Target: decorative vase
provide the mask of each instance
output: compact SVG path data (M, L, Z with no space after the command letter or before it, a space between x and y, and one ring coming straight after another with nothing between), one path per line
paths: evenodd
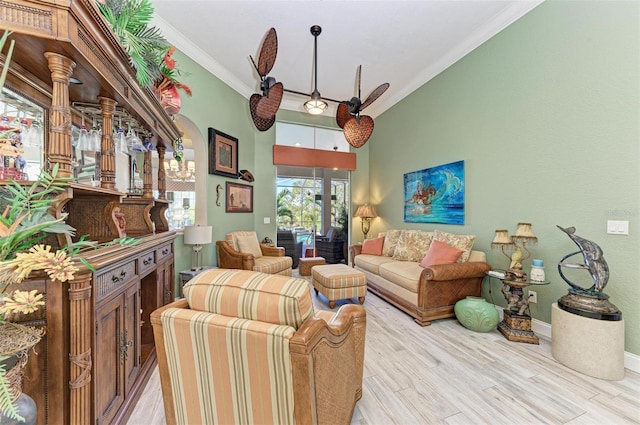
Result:
M499 321L499 314L496 308L484 299L480 297L467 296L466 298L457 302L454 307L454 310L457 320L465 327L471 330L479 332L486 332L490 331L496 327Z

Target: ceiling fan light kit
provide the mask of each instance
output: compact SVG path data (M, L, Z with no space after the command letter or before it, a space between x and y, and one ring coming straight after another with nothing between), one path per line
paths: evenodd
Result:
M251 61L260 78L260 88L262 94L256 93L251 96L249 102L250 113L255 126L260 131L267 131L275 121L275 117L283 97L284 92L311 97L304 104L304 108L311 115L321 115L328 107L327 100L338 103L336 121L339 127L343 129L346 140L352 146L358 148L364 145L371 135L374 127L373 119L366 115L361 115L361 111L371 104L389 88L389 83L380 84L363 102L360 97L360 82L361 66L358 66L356 74L357 88L357 95L346 101L341 101L320 96L317 86L317 38L322 30L320 26L314 25L309 29L314 38L314 91L310 94L284 88L283 83L277 82L275 78L268 75L273 67L277 53L277 35L275 29L271 28L267 33L259 52L258 63L250 56Z

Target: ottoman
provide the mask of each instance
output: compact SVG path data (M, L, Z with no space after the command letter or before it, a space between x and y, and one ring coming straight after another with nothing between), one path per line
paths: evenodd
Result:
M299 272L301 276L311 276L311 267L318 265L325 265L326 263L324 257L305 257L299 259Z
M312 268L312 283L316 293L321 292L329 301L329 307L334 309L336 300L353 298L357 298L362 305L366 295L366 278L365 274L353 268L343 264L332 264L330 265L319 265Z

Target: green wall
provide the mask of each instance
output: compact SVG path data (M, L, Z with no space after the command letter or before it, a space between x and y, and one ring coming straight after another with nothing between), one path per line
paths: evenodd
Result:
M496 228L514 231L518 221L531 222L540 242L533 248L534 257L544 259L550 285L537 288L539 302L530 309L534 318L550 323L550 305L567 292L568 287L559 276L555 266L561 257L577 248L555 225L577 227L577 234L601 245L612 274L605 291L622 311L626 324L626 350L640 355L640 290L637 283L640 240L638 236L640 195L639 149L640 2L561 2L548 0L377 118L374 134L365 146L357 150L357 170L351 174L352 209L365 202L374 204L380 216L372 222L372 235L387 228L440 229L456 233L477 235L475 248L485 251L492 266L505 269L508 260L489 246ZM190 74L181 79L193 89L193 98L183 96L182 114L195 123L206 141L208 127L213 127L240 139L240 167L254 173L254 214L228 214L215 204L215 187L229 179L204 173L198 176L207 179L208 224L213 226L214 240L222 239L229 230L255 229L260 237L275 237L275 168L272 164L272 146L275 141L275 127L265 133L256 131L249 117L247 100L183 54L175 54L181 68ZM465 160L466 188L466 217L464 226L403 223L403 173L460 160ZM314 117L281 109L277 120L335 127L333 117ZM629 220L630 236L606 235L606 220ZM483 287L486 298L505 306L498 282ZM189 248L177 246L177 270L190 265ZM204 264L216 264L213 245L203 249ZM361 240L360 222L352 220L351 241ZM271 224L263 225L263 217L271 217ZM584 287L591 284L590 278L583 276Z
M372 233L388 228L439 229L455 233L478 235L474 247L487 253L489 262L496 268L507 268L507 258L489 248L495 229L508 229L512 234L518 222L531 222L540 242L532 248L534 257L544 259L549 286L538 287L538 304L531 304L532 317L551 323L551 305L569 289L555 267L562 256L578 249L556 225L577 227L577 234L601 245L610 269L610 279L605 291L621 310L626 324L626 350L640 355L640 288L638 284L640 179L639 167L640 45L640 2L574 2L546 1L376 119L376 129L370 141L370 198L381 217L372 225ZM465 226L403 223L403 173L460 160L465 160L466 206ZM607 235L606 220L629 220L630 236ZM484 296L504 306L499 281L484 285ZM593 284L586 271L577 278L585 287ZM582 262L579 255L571 261Z

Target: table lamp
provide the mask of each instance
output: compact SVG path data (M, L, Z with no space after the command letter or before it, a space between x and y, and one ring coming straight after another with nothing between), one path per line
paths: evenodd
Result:
M191 270L196 271L202 269L201 262L201 255L202 245L212 243L212 226L184 226L184 237L183 241L185 245L193 245L192 264Z
M524 223L522 222L517 225L516 233L510 237L507 230L496 230L494 239L491 244L492 248L500 247L502 252L510 261L509 267L506 274L515 280L522 281L526 280L526 275L523 271L522 263L531 257L531 253L527 248L527 243L533 244L537 242L538 238L533 234L531 223ZM512 253L508 255L505 249Z
M365 241L367 239L367 235L370 229L370 223L371 219L377 217L377 214L373 206L368 204L364 204L359 206L356 211L355 217L361 217L361 226Z

